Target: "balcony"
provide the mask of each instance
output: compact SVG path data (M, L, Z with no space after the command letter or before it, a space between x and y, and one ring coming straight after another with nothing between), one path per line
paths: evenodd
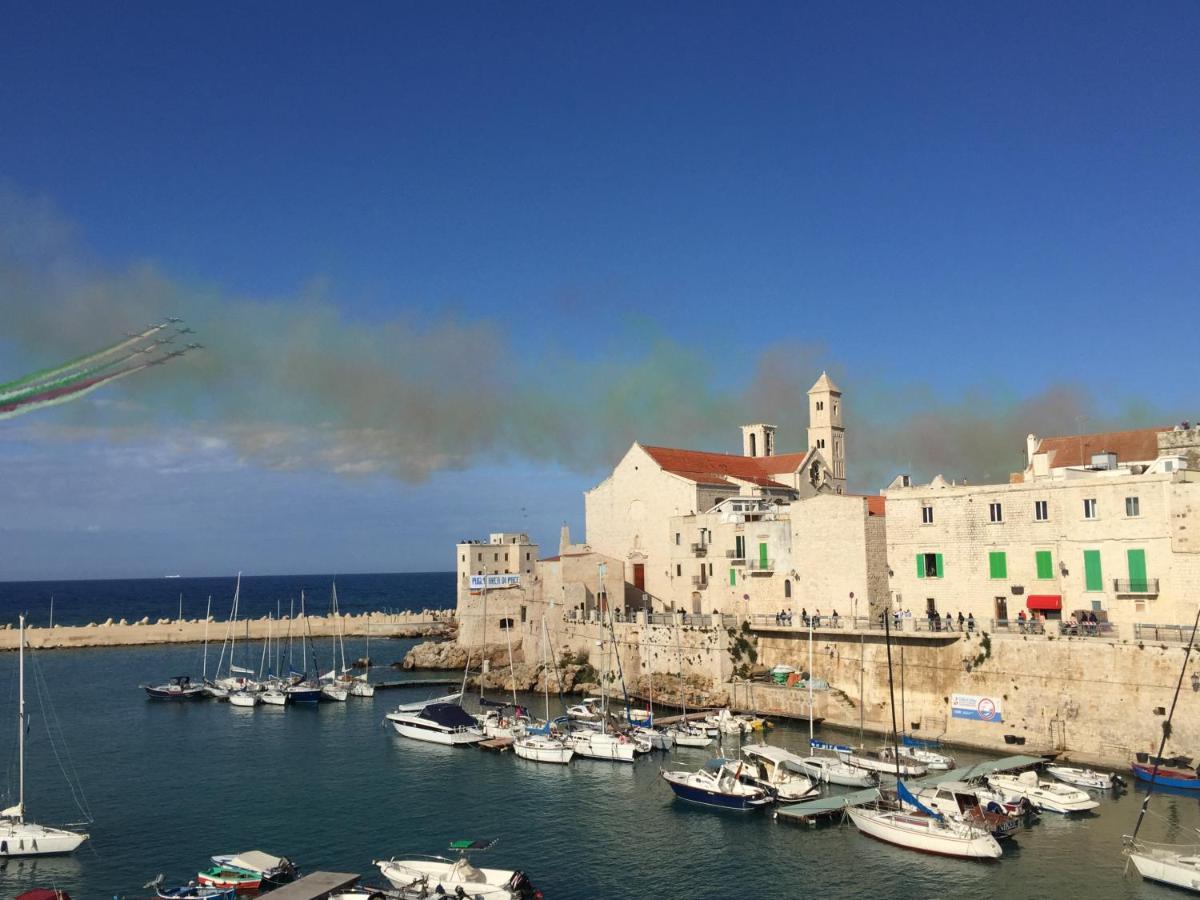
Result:
M1113 592L1119 595L1134 596L1157 596L1159 592L1159 578L1144 578L1140 579L1113 579Z
M729 549L725 554L731 566L744 566L746 563L744 556L737 555L737 551L734 549Z
M704 543L693 543L690 545L693 556L702 557L707 555L708 544Z
M691 576L691 582L694 587L707 587L708 581L707 577L703 576Z
M772 574L776 565L774 560L751 559L744 562L751 574Z

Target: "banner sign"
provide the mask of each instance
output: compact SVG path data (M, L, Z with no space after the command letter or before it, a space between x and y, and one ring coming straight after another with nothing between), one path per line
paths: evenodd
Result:
M951 694L951 709L953 718L969 719L991 723L1000 723L1002 718L1000 701L992 697L958 694Z
M490 575L470 575L470 590L474 591L519 586L520 574L494 574Z

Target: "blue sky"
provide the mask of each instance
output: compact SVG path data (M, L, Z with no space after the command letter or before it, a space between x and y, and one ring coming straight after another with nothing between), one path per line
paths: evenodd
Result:
M6 4L0 43L0 180L10 201L10 239L37 208L69 234L52 259L117 288L145 265L218 335L198 399L180 373L153 390L129 379L111 396L147 410L118 416L103 405L0 424L0 497L8 510L0 566L14 577L263 571L448 569L453 540L519 521L548 541L564 519L582 527L581 496L632 437L733 451L740 414L771 415L798 437L804 400L786 393L830 367L865 429L858 488L875 489L890 470L947 468L999 477L1026 430L1088 427L1196 417L1194 328L1198 278L1200 7L1166 3L1041 5L563 4ZM247 396L246 382L219 377L247 357L220 338L219 324L266 304L272 323L300 317L317 294L348 349L400 322L450 350L392 377L496 385L502 417L479 426L488 433L556 411L551 437L480 439L470 411L419 452L434 461L414 475L410 432L438 430L410 417L338 410L337 394L254 386L255 403L231 410L221 391ZM371 441L370 464L350 476L365 444L290 466L227 432L275 418L295 431L334 418L345 430L397 429L405 440ZM932 440L905 433L905 420L932 414L925 430L954 429L975 414L1004 422L1005 456L980 468L975 445L964 441L947 460L921 458ZM46 338L57 299L32 306L15 311L45 320L0 336L0 371L17 373L76 345ZM574 390L608 410L594 417L564 411ZM145 528L121 517L133 497L143 502ZM685 410L691 388L720 401ZM262 361L291 372L284 350ZM452 452L466 431L471 452Z

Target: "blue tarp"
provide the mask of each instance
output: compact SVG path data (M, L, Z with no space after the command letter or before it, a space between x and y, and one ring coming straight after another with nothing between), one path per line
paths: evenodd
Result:
M901 801L940 821L944 818L941 815L925 806L912 794L902 781L897 781L897 794Z
M813 739L809 742L813 749L825 750L829 750L841 753L853 753L852 748L848 746L832 744Z

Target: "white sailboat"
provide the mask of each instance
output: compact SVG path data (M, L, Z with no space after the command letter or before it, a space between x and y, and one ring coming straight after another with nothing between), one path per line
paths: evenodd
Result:
M26 728L24 667L25 645L25 618L22 614L19 618L20 635L19 640L19 691L18 744L19 750L18 803L0 812L0 858L68 854L74 851L89 835L32 823L25 819L24 791L25 761L25 736Z
M553 733L549 709L549 686L548 679L543 678L545 699L545 733L527 733L514 739L513 749L518 757L531 761L558 764L568 764L575 754L574 746ZM545 617L543 614L542 625L543 638L542 643L543 663L547 660L548 637Z
M321 676L321 695L323 699L339 702L345 702L350 694L350 678L345 658L344 640L339 632L333 639L331 648L332 666L329 672ZM340 619L335 580L332 585L330 614ZM340 651L341 665L340 671L337 663Z
M366 638L365 665L362 674L351 676L350 695L358 697L369 698L375 696L376 687L369 683L370 659L370 641L371 627L370 614L368 614ZM343 638L344 636L344 622L343 624Z

